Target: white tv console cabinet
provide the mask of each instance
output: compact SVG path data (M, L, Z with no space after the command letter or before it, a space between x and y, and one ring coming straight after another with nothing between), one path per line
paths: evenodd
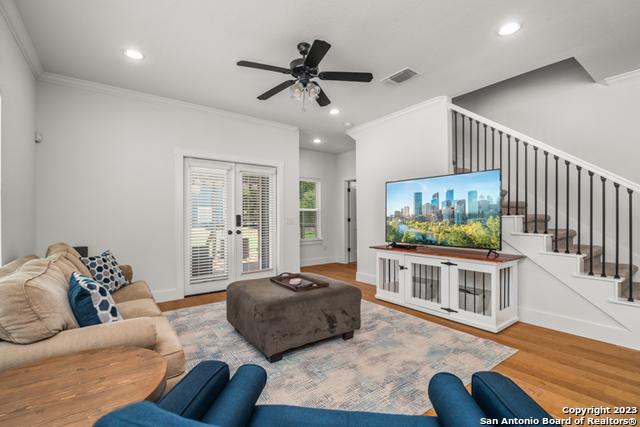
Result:
M486 256L486 252L474 250L435 247L399 248L383 246L372 246L376 253L377 271L376 298L496 333L518 321L517 302L518 261L524 256L503 254Z

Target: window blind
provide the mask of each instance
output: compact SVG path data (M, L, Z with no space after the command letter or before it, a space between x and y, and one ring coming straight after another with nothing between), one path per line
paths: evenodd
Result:
M275 239L274 233L276 216L275 201L275 174L268 171L263 172L255 171L240 171L242 191L242 273L249 273L273 269L273 251Z
M223 168L205 167L198 166L192 162L187 164L187 213L190 217L186 220L190 269L189 284L199 284L217 280L223 280L229 277L228 221L230 204L229 183L229 171Z

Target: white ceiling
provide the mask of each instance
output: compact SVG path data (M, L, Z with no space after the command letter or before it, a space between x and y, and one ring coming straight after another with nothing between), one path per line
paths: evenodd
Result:
M19 0L15 1L45 71L159 95L299 126L302 130L301 146L338 153L353 148L353 142L345 133L344 121L357 125L435 96L462 94L574 55L596 79L640 68L640 3L636 0L396 0L383 1L359 0L237 0L233 1L185 0ZM324 90L343 114L331 117L326 108L310 105L306 112L284 92L267 101L257 101L256 96L287 79L285 75L235 66L242 59L286 67L297 56L296 43L321 38L334 45L321 64L321 70L373 72L373 83L322 82ZM400 86L386 85L379 80L408 65L422 74ZM521 21L524 28L512 37L500 37L495 34L500 24L513 19ZM142 63L134 63L121 55L125 47L137 47L147 56ZM309 139L318 136L324 141L318 146Z

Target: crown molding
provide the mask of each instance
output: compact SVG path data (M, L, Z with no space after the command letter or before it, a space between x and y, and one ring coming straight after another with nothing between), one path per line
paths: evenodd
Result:
M94 92L123 98L130 99L156 104L162 104L189 110L215 114L224 117L238 120L249 121L258 124L294 132L299 132L299 128L295 126L242 114L228 111L211 107L147 93L80 79L52 73L45 72L40 75L38 81L45 83L75 88Z
M603 82L607 85L611 85L631 80L640 79L640 69L636 69L638 70L633 70L628 72L604 78Z
M34 76L38 78L44 71L31 38L27 31L21 16L15 4L14 0L0 0L0 12L7 24L10 31Z
M351 136L353 139L357 139L355 135L366 129L377 126L383 123L396 118L413 112L430 106L435 104L442 103L448 106L450 99L446 96L438 96L397 111L352 128L346 131L347 135Z

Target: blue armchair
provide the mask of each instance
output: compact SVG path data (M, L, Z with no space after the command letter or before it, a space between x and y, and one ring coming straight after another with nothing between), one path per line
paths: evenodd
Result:
M479 372L472 376L472 396L468 393L460 379L451 374L441 373L434 376L429 385L429 396L437 413L438 417L400 415L334 410L278 405L255 405L267 381L265 369L255 365L245 365L239 368L231 380L228 367L224 362L206 361L199 364L158 403L141 402L114 411L95 422L95 427L149 427L153 426L178 427L298 427L302 426L317 427L335 426L354 427L480 427L482 418L501 419L523 418L548 419L552 418L512 381L496 372Z

